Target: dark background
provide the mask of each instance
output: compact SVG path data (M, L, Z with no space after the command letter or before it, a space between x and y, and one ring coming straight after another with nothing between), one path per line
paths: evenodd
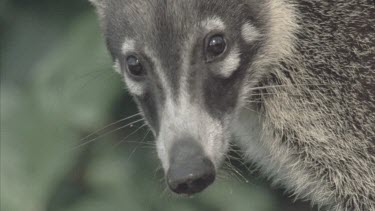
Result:
M137 113L136 107L124 88L119 76L111 69L111 62L99 32L97 20L93 9L88 2L81 0L66 0L62 1L44 0L2 0L0 2L1 110L1 211L53 211L57 210L76 211L118 211L122 210L147 211L274 211L303 211L310 210L308 205L301 203L293 204L282 189L271 188L268 182L261 178L254 167L241 165L241 161L227 161L226 167L231 170L223 171L216 183L203 193L190 198L176 197L166 189L162 171L154 149L153 138L146 127L140 128L144 122L133 123L140 119L135 117L110 125L118 120Z

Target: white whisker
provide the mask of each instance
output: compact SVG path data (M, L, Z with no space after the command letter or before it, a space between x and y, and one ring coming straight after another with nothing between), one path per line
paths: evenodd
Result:
M97 140L98 139L103 137L114 132L116 132L129 126L131 126L136 123L143 121L144 121L143 117L142 119L140 119L125 125L118 128L112 130L101 135L100 135L97 137L85 142L74 147L73 150L74 150L81 147L91 143Z
M146 126L148 125L146 124L144 124L139 127L134 131L128 135L126 137L116 144L116 146L120 145L122 143L128 138L133 135Z
M100 129L97 130L88 135L80 140L81 141L83 141L98 133L99 133L104 130L117 124L130 119L140 115L142 113L139 113L132 115L119 120L115 122L109 124Z
M134 154L141 144L143 144L145 139L146 139L150 131L150 130L149 128L147 132L142 139L137 145L134 149L130 154L128 158L128 162L130 160L133 154Z

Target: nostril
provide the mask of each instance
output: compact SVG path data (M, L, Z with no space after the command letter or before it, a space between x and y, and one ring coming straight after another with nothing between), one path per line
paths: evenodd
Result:
M174 191L174 192L179 193L184 193L188 192L189 188L189 187L188 183L181 183L183 184L179 184L175 190Z
M214 172L212 172L212 173L200 176L194 175L195 176L190 175L186 178L178 181L168 180L168 184L172 191L178 194L192 194L200 192L214 182L215 176Z

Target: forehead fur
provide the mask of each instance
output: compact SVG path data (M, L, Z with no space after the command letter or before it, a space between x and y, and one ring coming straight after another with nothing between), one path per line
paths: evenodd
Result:
M124 0L90 0L101 10L100 15L106 38L110 48L116 50L126 36L135 39L140 43L146 44L153 49L162 45L169 45L175 41L189 37L189 33L193 32L200 22L208 18L218 17L232 27L236 24L240 24L245 19L259 20L257 17L260 10L260 2L255 0L235 0L233 1L221 0ZM160 45L158 46L149 46L151 45Z

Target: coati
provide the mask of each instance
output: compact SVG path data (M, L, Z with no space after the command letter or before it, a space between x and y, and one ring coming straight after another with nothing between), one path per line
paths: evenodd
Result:
M325 210L340 211L375 211L375 2L368 0L90 0L97 9L106 43L116 68L124 80L156 138L157 151L166 175L168 185L174 193L190 195L201 191L214 182L215 175L228 150L229 143L234 140L241 146L246 159L256 164L274 183L282 185L300 198L307 199Z

